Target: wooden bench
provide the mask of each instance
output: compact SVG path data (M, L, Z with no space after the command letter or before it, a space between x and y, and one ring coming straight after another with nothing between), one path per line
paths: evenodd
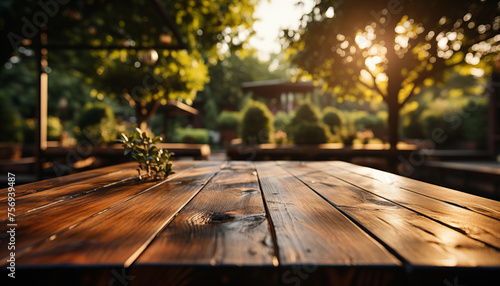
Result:
M7 189L0 190L0 204L4 214L0 228L0 285L321 285L475 285L497 280L500 269L500 202L425 183L384 172L343 162L329 161L316 162L176 161L174 167L176 173L164 181L138 181L134 163L128 163L93 170L16 187L15 221L6 221ZM15 280L9 277L8 260L10 256L8 231L15 229Z
M421 166L417 167L413 177L436 184L442 185L497 200L500 200L500 163L493 161L451 161L447 162L437 161L427 161Z
M231 145L226 148L226 152L229 159L236 160L328 160L346 160L358 157L397 158L398 154L406 157L412 152L417 152L417 147L413 145L408 145L403 148L393 149L389 149L389 147L382 144L356 144L352 146L344 148L344 145L339 143L325 143L327 144L307 145L286 145L270 144L248 145L241 144L239 145Z
M54 145L49 145L43 153L44 157L51 158L57 157L78 156L82 157L95 156L101 156L113 158L123 159L124 150L122 144L111 144L106 146L76 146L66 147ZM195 159L206 160L211 153L210 145L206 144L196 144L174 143L161 143L157 145L164 149L165 149L174 154L173 158L186 157L192 157Z

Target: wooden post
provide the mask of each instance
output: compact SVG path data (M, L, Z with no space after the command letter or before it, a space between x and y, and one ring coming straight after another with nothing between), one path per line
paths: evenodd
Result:
M47 34L43 32L44 28L42 30L40 37L40 44L41 44L37 60L39 76L39 83L38 88L39 94L37 104L37 109L36 114L37 118L37 122L35 138L35 149L36 160L35 171L38 180L42 179L43 165L43 154L47 147L47 115L48 93L48 76L45 70L47 66L47 51L46 47L47 43Z
M498 120L500 112L500 56L497 56L494 62L494 70L489 78L487 92L488 90L489 102L489 122L488 143L489 154L493 157L499 156L500 146L500 128Z

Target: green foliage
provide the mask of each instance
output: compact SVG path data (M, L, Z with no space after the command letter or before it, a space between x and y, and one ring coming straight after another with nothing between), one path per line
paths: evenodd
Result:
M172 164L170 161L170 155L167 150L164 150L154 144L158 143L162 141L162 137L149 137L146 132L142 132L138 127L133 134L129 136L123 133L121 133L122 142L125 149L124 154L126 156L130 155L133 159L139 163L139 169L137 169L140 179L142 179L141 170L146 172L148 178L160 179L167 178L169 175L174 173L172 170Z
M23 141L23 128L22 119L16 108L12 104L9 99L4 96L0 94L0 123L0 142L12 142L19 143Z
M203 91L198 92L196 99L197 103L209 100L214 100L221 110L239 110L243 108L246 102L247 98L252 98L250 93L245 95L241 89L241 82L248 82L281 78L282 79L290 78L281 70L269 71L270 61L264 62L259 60L256 52L249 50L250 54L245 56L238 52L231 54L222 60L219 60L215 66L209 66L210 83L206 84ZM284 62L282 59L280 63Z
M317 107L313 105L310 101L305 101L304 103L300 105L296 111L294 116L290 123L293 125L297 125L304 122L308 122L312 123L318 121L320 117L320 113Z
M60 7L59 12L50 16L50 42L55 45L87 46L158 47L173 48L169 50L157 49L159 59L153 67L147 60L146 50L122 49L99 49L87 51L61 51L50 53L49 64L52 70L49 75L50 88L49 114L62 115L57 105L60 98L68 98L67 114L71 114L74 107L82 106L72 99L80 95L121 100L124 94L128 94L127 102L135 108L138 123L145 123L155 112L157 108L141 108L146 104L154 105L159 102L163 103L169 99L177 99L191 106L197 94L209 82L208 69L232 53L238 52L242 57L250 48L246 46L250 37L254 34L252 27L255 20L253 13L258 1L254 0L233 1L229 0L214 1L168 0L153 1L135 0L110 1L102 0L72 0ZM22 38L24 22L33 19L33 15L44 13L37 1L8 1L0 6L0 34L5 36L11 31ZM8 40L0 41L0 71L13 54L17 53ZM157 3L169 13L172 24L176 26L177 35L167 26ZM30 85L18 84L26 79L20 76L13 80L17 88L27 89ZM36 62L32 61L32 69L24 69L33 74L30 80L36 83ZM39 41L34 40L28 51L39 50ZM37 89L31 88L34 92L28 96L35 98ZM225 100L215 100L218 105ZM25 118L34 117L33 113ZM184 47L176 36L180 37ZM2 81L0 87L8 81ZM25 55L21 55L22 63Z
M240 112L230 111L223 110L219 115L217 119L217 129L220 130L232 130L237 131L239 125L241 121L241 116Z
M331 107L327 107L323 110L323 114L322 121L328 126L331 133L336 133L333 131L337 128L335 127L339 127L343 124L342 114L338 109Z
M298 107L294 114L290 122L287 127L287 132L291 138L296 138L295 134L299 126L304 123L315 123L313 124L319 123L320 113L317 107L312 103L308 100L306 100Z
M274 143L279 144L287 144L288 142L288 137L287 133L281 130L277 130L274 134Z
M298 67L318 80L322 80L325 89L349 97L367 98L371 101L381 99L385 100L389 109L389 141L394 147L398 140L399 109L422 87L426 79L441 77L444 70L462 63L491 70L491 64L497 52L489 46L498 45L498 41L489 42L499 33L498 16L498 1L468 0L459 1L449 0L434 1L430 0L415 1L359 0L316 0L313 9L303 17L297 29L283 31L283 42L292 60ZM327 10L334 8L334 14L330 16ZM473 51L472 46L484 48ZM450 40L446 35L453 35Z
M278 111L275 115L274 120L274 126L275 130L280 130L285 131L287 130L287 126L290 124L291 120L291 115L287 113L282 111Z
M308 144L318 144L327 143L331 134L330 133L327 126L325 124L318 122L303 122L298 125L294 134L294 140L295 144L299 145Z
M469 103L465 106L464 111L469 114L463 122L462 135L464 139L470 141L480 143L486 142L488 130L488 106L486 98L478 100L469 100Z
M47 140L52 141L58 141L60 140L63 129L63 127L58 117L50 116L49 116L47 120Z
M252 100L248 102L244 109L242 111L243 117L241 125L241 137L243 142L249 144L253 144L268 143L272 141L272 134L274 133L273 122L273 116L266 105L264 103Z
M205 102L203 109L204 111L204 123L206 128L211 130L215 130L217 127L218 112L218 108L216 103L214 99L210 99Z
M90 143L95 144L115 142L117 138L118 134L115 117L113 111L110 107L103 103L98 102L94 104L90 103L86 105L76 121L76 126L74 132L78 141L82 144L86 144Z
M457 109L453 110L448 110L450 107L448 102L446 106L443 106L444 102L440 102L443 104L437 104L426 110L420 115L420 121L422 122L423 132L426 139L434 140L436 132L440 134L445 134L439 137L447 139L443 142L437 142L436 141L437 145L448 146L460 138L460 133L459 126L451 126L449 122L447 122L446 118L452 118L457 117L458 113Z
M357 131L370 130L373 132L374 137L381 139L386 139L387 135L387 127L385 118L380 118L382 117L372 114L368 114L367 112L367 114L356 119L355 123Z
M175 131L174 137L174 141L176 142L183 143L202 144L206 144L210 143L210 137L207 129L197 128L177 128Z
M36 123L34 119L26 119L23 123L23 129L22 127L23 133L24 143L27 144L31 144L35 143L35 142Z

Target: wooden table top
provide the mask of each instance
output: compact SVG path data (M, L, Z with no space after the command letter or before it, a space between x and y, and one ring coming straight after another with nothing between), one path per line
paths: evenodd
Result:
M0 189L0 201L3 217L0 227L0 285L17 285L11 281L44 285L174 285L178 284L235 285L476 285L485 279L498 279L500 268L500 202L417 181L381 171L338 161L314 162L179 161L174 164L175 174L162 181L138 181L135 163L122 164L15 187L15 228L6 220L8 189ZM11 229L15 229L15 280L7 276L10 272L8 259L12 256L9 246Z

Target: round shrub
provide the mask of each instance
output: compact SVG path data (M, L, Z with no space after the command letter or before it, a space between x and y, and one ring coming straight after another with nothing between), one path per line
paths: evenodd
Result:
M323 123L324 123L329 127L330 131L330 132L334 133L334 131L335 127L339 127L341 126L343 121L339 111L337 109L330 107L326 108L325 108L322 119Z
M101 143L108 143L115 142L117 139L118 133L116 129L116 120L112 108L104 103L89 103L84 108L82 112L77 119L75 131L75 135L80 144L92 144L97 145Z
M295 144L299 145L308 144L318 144L327 143L330 136L330 133L327 126L324 124L316 122L312 123L308 122L305 122L298 125L294 134L294 140Z
M297 126L304 122L316 122L318 121L320 117L320 112L311 102L307 101L298 107L298 108L295 113L295 115L291 121L290 125Z
M287 133L293 135L289 137L295 138L295 133L299 125L303 123L317 123L320 118L320 112L310 101L306 101L300 105L297 109L290 123L287 128Z
M254 101L249 101L243 110L243 118L241 124L241 135L243 143L252 144L268 143L272 141L272 134L274 134L273 121L273 116L265 104L260 102Z

